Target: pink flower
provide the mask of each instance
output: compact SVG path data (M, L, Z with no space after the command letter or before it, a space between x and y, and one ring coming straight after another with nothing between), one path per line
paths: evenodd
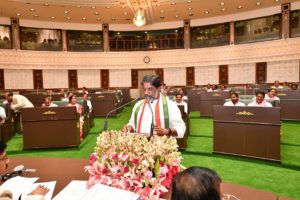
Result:
M130 170L129 169L128 167L124 167L124 173L126 173Z
M89 160L89 164L92 165L93 165L93 163L97 160L97 156L96 153L92 153L90 156Z
M121 159L124 163L127 159L128 161L129 156L127 154L123 154L121 157Z
M148 170L148 171L145 172L144 175L146 179L151 179L153 175L153 173L152 172Z
M165 165L163 166L161 166L160 169L160 175L165 176L168 172L169 170L167 166Z

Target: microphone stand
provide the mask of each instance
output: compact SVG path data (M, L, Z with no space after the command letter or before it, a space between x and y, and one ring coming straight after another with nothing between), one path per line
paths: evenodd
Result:
M150 130L150 139L153 135L154 127L154 115L150 102L148 97L146 97L146 100L151 112L152 116L152 120Z
M130 104L136 101L137 100L141 99L139 98L140 97L136 98L116 108L108 112L105 119L104 124L104 126L103 131L107 131L108 123L108 118L110 114Z

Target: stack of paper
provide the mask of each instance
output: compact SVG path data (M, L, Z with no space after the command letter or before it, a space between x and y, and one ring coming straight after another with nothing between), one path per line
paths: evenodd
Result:
M43 185L48 188L49 188L49 192L45 195L45 200L51 200L56 183L56 181L50 182L38 183L34 183L40 178L29 178L17 176L7 180L7 181L2 184L0 188L4 190L8 190L12 192L13 196L13 200L17 200L21 199L24 200L26 199L28 194L29 194L39 185Z
M117 189L119 188L110 187L105 185L99 184L94 185L91 189L86 189L86 187L87 181L78 181L74 180L69 183L53 200L107 200L138 200L140 196L136 194L125 190Z

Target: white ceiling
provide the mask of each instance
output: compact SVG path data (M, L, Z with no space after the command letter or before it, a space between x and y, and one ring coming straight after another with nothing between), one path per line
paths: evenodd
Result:
M176 21L188 19L199 19L217 16L221 16L270 7L290 2L296 2L300 0L190 0L106 0L23 0L0 0L0 17L17 17L21 19L26 19L61 22L74 23L81 23L96 24L100 23L117 24L132 24L132 19L137 8L142 7L145 11L148 24L171 21ZM256 4L260 2L260 6Z

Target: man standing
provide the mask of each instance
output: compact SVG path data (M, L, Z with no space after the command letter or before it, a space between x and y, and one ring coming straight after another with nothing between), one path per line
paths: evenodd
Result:
M260 91L256 92L256 97L255 101L252 102L248 104L248 106L257 107L272 107L272 106L268 101L267 103L264 99L265 97L265 93L263 91Z
M153 134L161 136L166 135L182 138L184 135L186 129L185 124L182 119L180 111L175 102L171 101L166 97L160 93L161 85L161 81L158 75L146 75L143 79L142 84L144 91L145 99L141 100L137 102L133 109L131 117L128 124L123 127L123 131L127 131L148 134L146 135L151 136L151 127L152 121L154 125Z
M236 92L232 92L230 95L231 99L231 101L225 102L224 106L245 106L245 104L241 102L239 102L239 98L237 93Z

